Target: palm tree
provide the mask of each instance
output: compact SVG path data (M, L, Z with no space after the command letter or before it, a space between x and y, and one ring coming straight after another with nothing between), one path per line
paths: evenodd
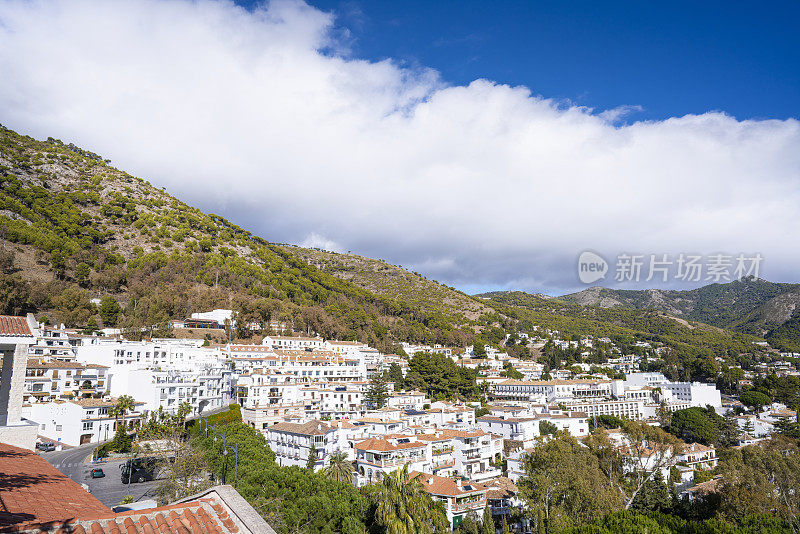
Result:
M407 464L401 468L390 473L384 473L381 481L369 489L376 507L375 516L375 523L384 528L386 534L435 534L450 532L449 524L441 504L435 502L424 490L419 480L420 474L410 477Z
M330 456L328 466L324 468L324 473L327 477L340 482L347 482L352 483L353 470L352 463L349 461L346 453L340 450L335 450Z
M114 406L115 413L122 417L122 425L125 426L125 416L127 412L132 411L135 407L135 402L133 398L129 395L123 395L118 398L116 403Z

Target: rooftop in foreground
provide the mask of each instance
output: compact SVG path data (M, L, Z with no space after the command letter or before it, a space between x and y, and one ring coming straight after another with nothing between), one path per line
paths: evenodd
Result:
M231 486L217 486L198 494L166 506L141 510L115 513L37 454L28 450L0 443L0 533L37 534L45 533L102 534L151 534L155 533L208 534L274 534L273 530Z

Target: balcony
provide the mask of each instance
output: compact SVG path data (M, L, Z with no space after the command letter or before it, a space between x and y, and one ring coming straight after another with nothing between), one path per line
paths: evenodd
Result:
M477 482L481 482L486 480L500 476L502 473L501 469L490 467L483 471L477 472L468 473L467 475L470 480Z
M482 498L468 501L463 501L459 503L455 503L450 506L450 510L453 512L458 512L470 510L483 510L486 505L486 501L485 497L480 497Z

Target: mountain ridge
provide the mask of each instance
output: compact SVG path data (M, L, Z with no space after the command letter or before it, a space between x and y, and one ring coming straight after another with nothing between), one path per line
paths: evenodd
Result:
M800 347L793 338L791 324L800 314L800 284L777 283L759 279L748 278L721 284L711 284L690 290L665 290L655 289L633 290L620 290L595 286L579 292L561 296L561 300L585 306L598 306L606 308L654 309L676 317L703 322L713 326L725 328L766 338L776 347L799 352Z

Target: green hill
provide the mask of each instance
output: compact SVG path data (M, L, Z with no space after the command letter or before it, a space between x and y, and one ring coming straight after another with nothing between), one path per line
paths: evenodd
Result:
M631 350L636 342L647 342L653 347L663 346L667 350L665 357L667 367L672 369L671 376L693 378L715 376L715 358L718 357L748 365L762 356L766 349L754 343L764 340L758 337L668 315L655 309L611 308L578 304L557 298L547 298L518 291L485 293L479 296L502 313L517 320L519 329L528 329L535 325L546 329L558 331L562 339L574 339L588 335L610 338L618 345Z
M291 321L295 329L343 339L357 339L390 350L399 340L463 345L471 340L484 307L468 296L407 271L389 267L391 279L401 281L402 291L395 285L380 282L366 272L353 276L344 275L345 263L357 257L336 257L336 268L330 254L272 244L217 215L203 213L141 179L114 168L100 156L51 138L41 142L0 127L0 265L0 312L9 313L32 311L72 326L123 326L132 333L149 330L164 334L171 318L182 318L195 311L219 307L233 308L248 320L279 319ZM106 296L100 311L89 300ZM361 258L358 269L365 264L386 265ZM311 263L325 263L321 270Z
M607 308L650 309L659 311L688 320L698 321L723 328L767 338L774 347L786 350L800 351L800 344L796 341L800 334L796 327L800 313L800 284L785 284L753 279L744 279L724 284L712 284L688 291L668 290L618 290L596 287L562 297L564 301L584 305L594 305Z

